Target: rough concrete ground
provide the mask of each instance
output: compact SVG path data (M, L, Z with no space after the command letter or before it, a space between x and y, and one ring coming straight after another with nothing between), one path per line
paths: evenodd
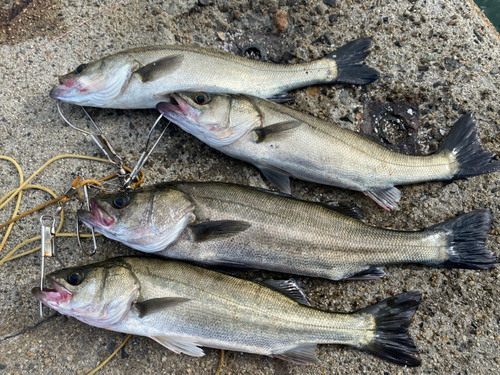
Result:
M361 127L363 107L370 102L402 101L417 104L420 110L419 142L424 152L434 152L454 122L466 111L473 112L478 122L484 147L499 154L500 108L498 103L500 74L499 38L471 2L464 0L407 0L325 1L291 0L213 1L203 8L194 1L127 1L114 11L96 19L44 49L32 53L21 66L21 59L29 49L42 44L112 5L114 1L13 0L2 2L0 84L0 153L16 158L27 177L52 156L67 154L101 155L89 138L64 126L48 93L59 77L84 62L125 49L152 44L196 44L237 54L247 44L259 42L268 50L270 61L315 59L360 36L373 37L373 51L366 62L380 70L382 79L366 87L339 85L294 91L296 99L288 104L353 130ZM350 312L404 290L420 290L425 295L410 330L421 352L422 366L415 369L401 368L349 347L320 345L317 353L322 363L302 367L275 359L234 352L227 353L222 374L412 373L498 373L500 369L500 303L498 299L500 275L497 269L482 271L436 269L420 266L388 267L389 276L380 280L336 282L301 277L316 308ZM12 338L5 338L39 322L38 304L29 291L38 284L40 259L37 253L8 263L0 269L0 374L42 373L47 374L86 373L102 361L125 339L125 335L93 328L71 318L60 317ZM498 256L500 252L500 184L499 173L447 183L435 182L402 187L401 211L386 213L362 194L293 180L292 193L298 197L311 200L345 200L357 202L373 225L402 230L417 230L437 223L464 211L488 207L495 217L487 244ZM250 165L225 157L173 125L145 168L148 184L173 179L228 181L266 187L258 171ZM147 338L133 337L123 352L114 358L100 373L119 374L123 373L214 374L221 351L208 349L205 358L176 355ZM155 111L90 110L93 117L132 166L144 144L145 136L156 115ZM54 163L33 181L62 193L80 169L88 176L100 177L114 171L110 166L94 162L67 160ZM65 265L75 265L135 252L109 240L99 238L99 252L92 259L81 254L74 239L57 239L59 254ZM37 215L20 220L2 252L2 257L19 242L40 233ZM11 164L1 161L0 196L18 186L18 174ZM20 213L50 199L44 192L26 191ZM278 8L288 13L288 26L280 36L271 22ZM63 232L74 231L76 202L68 205ZM64 106L66 114L82 127L88 125L80 109ZM8 220L14 207L12 203L0 212L0 223ZM56 262L48 260L48 270L59 268ZM9 86L14 70L20 67L13 85ZM248 277L270 275L256 272Z

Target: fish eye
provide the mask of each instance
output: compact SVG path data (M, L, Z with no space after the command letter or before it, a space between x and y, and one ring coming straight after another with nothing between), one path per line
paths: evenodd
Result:
M113 204L116 208L120 209L125 207L129 204L129 200L130 201L128 196L124 194L120 195L119 195L113 200Z
M70 284L74 285L78 285L82 283L84 279L84 272L80 269L78 269L68 275L67 280Z
M87 64L83 64L79 65L76 69L76 73L79 74L87 67Z
M194 100L197 104L202 105L203 105L209 102L210 100L210 96L206 93L195 93L194 96Z

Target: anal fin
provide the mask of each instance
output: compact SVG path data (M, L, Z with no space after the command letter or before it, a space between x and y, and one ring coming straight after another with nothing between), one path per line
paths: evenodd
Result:
M191 356L197 357L201 357L205 355L202 349L198 347L193 339L185 337L163 336L150 336L150 338L154 340L163 346L175 353L184 353Z
M308 306L311 306L309 298L303 289L298 285L298 281L296 279L280 280L268 279L270 280L258 280L258 282L269 287L294 300L300 304Z
M351 276L345 279L348 280L368 280L377 279L382 277L386 274L384 271L384 267L382 266L372 266Z
M292 362L298 364L318 363L319 359L315 356L316 344L302 344L295 347L280 353L273 353L272 356L278 358Z
M388 211L393 210L399 210L399 206L398 206L397 202L399 202L401 197L401 191L395 187L388 187L390 188L373 189L364 191L365 195L366 195L372 199L379 205L383 208Z
M277 168L268 165L264 166L260 165L261 166L257 166L263 175L274 185L283 192L287 194L291 194L289 175L285 172Z

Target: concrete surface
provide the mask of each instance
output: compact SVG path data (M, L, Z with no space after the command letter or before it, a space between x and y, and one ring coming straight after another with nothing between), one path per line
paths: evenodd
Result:
M317 58L360 36L372 36L374 44L367 62L381 71L381 80L366 87L339 85L295 91L296 100L288 104L354 130L361 127L363 105L375 101L406 101L419 105L421 117L418 141L424 152L434 151L452 125L464 111L472 111L479 122L481 139L487 149L500 153L500 107L498 103L500 74L498 35L469 0L358 0L331 0L332 7L319 0L291 0L213 1L203 8L194 1L127 0L112 12L96 19L41 50L32 53L21 66L21 58L33 47L42 45L86 19L115 4L115 1L3 0L1 6L0 52L0 153L16 158L27 177L52 156L67 153L101 155L90 139L64 126L48 93L59 76L90 60L128 48L153 44L196 44L237 54L250 41L264 44L271 60L280 62L287 52L299 61ZM421 352L422 366L415 369L401 368L349 347L320 345L317 353L322 363L302 367L275 359L234 352L227 353L222 374L287 374L418 373L491 374L500 372L500 303L498 297L500 275L497 269L482 271L435 269L421 266L389 267L389 277L367 282L339 282L302 278L315 307L346 312L358 310L374 301L407 290L422 290L424 297L410 330ZM29 291L38 283L40 258L38 254L15 260L0 268L0 374L84 374L103 361L126 336L91 327L73 319L59 317L13 338L7 337L39 322L38 304ZM462 211L489 207L495 218L487 245L500 255L500 173L447 183L436 182L402 187L402 211L387 213L359 193L292 180L293 195L310 200L349 200L361 206L372 224L396 229L417 230L442 221ZM257 169L218 153L173 125L145 168L148 184L170 179L219 180L266 186ZM169 374L214 374L221 351L207 350L207 357L197 358L173 354L148 338L133 337L122 355L118 355L102 370L102 374L162 373ZM143 146L147 130L156 117L155 111L90 110L93 117L132 166ZM62 193L79 170L92 177L100 177L114 170L109 165L68 159L51 165L34 181ZM57 240L61 261L70 266L135 252L101 237L98 252L92 259L80 253L74 238ZM20 242L39 233L38 214L19 221L1 256ZM18 186L18 174L10 163L0 161L0 196ZM20 213L47 200L49 195L33 191L25 192ZM278 36L271 19L278 8L288 13L288 27ZM88 126L80 109L63 106L69 118L81 126ZM69 203L64 231L73 231L76 203ZM0 212L0 223L8 220L14 207L12 203ZM59 268L56 261L48 260L48 270ZM9 86L15 68L20 67L13 85ZM270 275L256 272L248 277Z

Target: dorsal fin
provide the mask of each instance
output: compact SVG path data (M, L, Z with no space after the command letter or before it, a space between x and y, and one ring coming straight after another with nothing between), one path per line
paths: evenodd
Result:
M311 306L309 299L307 295L303 289L298 285L298 280L291 278L293 279L281 280L276 280L272 279L264 280L255 280L258 282L290 298L303 305Z
M330 201L332 202L318 203L337 212L341 214L352 218L361 221L365 220L364 213L356 204L349 202Z

